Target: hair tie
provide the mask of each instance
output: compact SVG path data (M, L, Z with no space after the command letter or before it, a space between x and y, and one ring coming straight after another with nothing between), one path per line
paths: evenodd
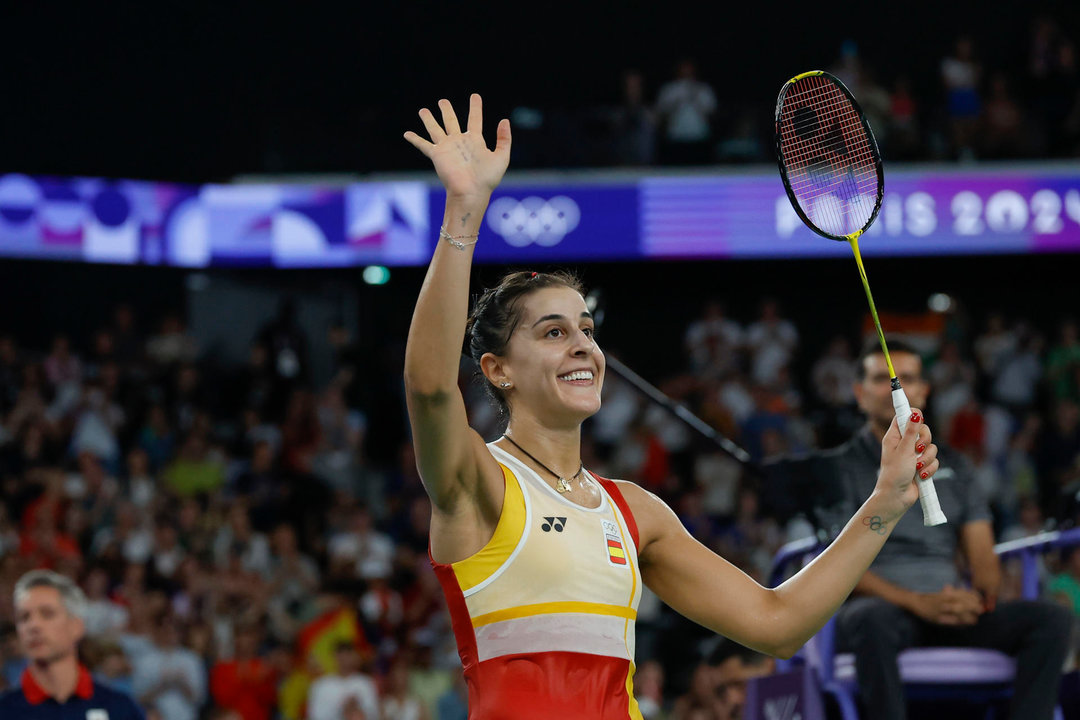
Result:
M534 271L534 272L531 273L530 278L531 279L535 279L538 275L538 273Z

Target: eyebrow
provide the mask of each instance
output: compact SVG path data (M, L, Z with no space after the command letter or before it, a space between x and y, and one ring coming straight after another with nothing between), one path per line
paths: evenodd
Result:
M538 319L531 327L535 327L543 322L551 320L566 320L565 316L558 314L549 314ZM593 317L591 313L587 311L583 311L580 316L581 318L590 319Z

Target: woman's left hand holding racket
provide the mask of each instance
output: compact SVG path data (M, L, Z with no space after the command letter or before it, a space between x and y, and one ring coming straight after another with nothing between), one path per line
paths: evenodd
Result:
M932 436L930 429L925 425L921 409L911 409L905 428L902 432L895 418L882 441L882 457L879 475L874 493L885 501L886 515L880 517L880 522L890 525L919 500L918 478L931 477L938 469L938 447L931 442Z

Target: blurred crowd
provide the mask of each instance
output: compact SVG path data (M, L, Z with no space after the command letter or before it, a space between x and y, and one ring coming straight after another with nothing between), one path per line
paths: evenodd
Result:
M1021 65L1003 58L983 59L992 48L981 46L979 36L958 35L947 52L937 60L936 74L916 76L900 67L876 68L864 60L855 41L844 42L837 62L827 68L845 83L863 107L886 160L958 160L1075 157L1080 151L1080 76L1075 39L1050 17L1036 17L1027 34L1026 61ZM628 68L621 78L620 101L613 107L591 107L575 111L518 108L511 117L517 137L528 138L515 146L515 167L562 165L699 165L768 162L773 159L771 106L734 100L716 87L719 77L710 77L691 59L682 59L668 78L651 89L643 72Z
M47 348L24 347L14 336L0 336L0 682L12 687L24 666L13 631L12 590L17 577L32 567L52 568L76 578L90 599L83 659L99 678L129 692L154 716L164 720L310 718L453 720L466 717L465 695L445 602L427 557L428 506L405 434L384 462L375 462L368 444L374 417L363 360L343 328L331 329L334 373L325 387L311 387L306 332L285 314L253 334L248 361L239 367L211 363L178 315L166 316L145 334L132 307L118 306L110 322L79 343L59 334ZM888 321L922 352L932 389L929 413L937 437L964 453L991 502L999 541L1075 523L1080 473L1080 345L1076 322L1064 321L1049 337L1021 320L994 313L972 317L953 299L950 310ZM760 460L841 443L862 425L852 391L856 337L839 337L811 353L777 301L765 300L755 318L729 317L721 301L708 302L684 331L685 370L659 382L662 389ZM583 462L598 474L636 481L667 500L693 535L762 582L781 543L815 532L806 513L775 513L768 488L744 467L609 371L602 410L586 424ZM770 671L770 661L710 635L672 613L647 592L639 610L637 695L647 718L735 718L747 678ZM1046 562L1047 588L1063 601L1080 605L1079 554ZM463 363L462 380L473 425L493 439L501 423Z

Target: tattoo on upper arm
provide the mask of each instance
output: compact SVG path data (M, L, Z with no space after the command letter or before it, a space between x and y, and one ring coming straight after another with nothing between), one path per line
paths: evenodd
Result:
M868 529L880 535L885 535L887 532L887 524L880 516L874 515L874 516L863 518L862 523L863 525L868 527Z

